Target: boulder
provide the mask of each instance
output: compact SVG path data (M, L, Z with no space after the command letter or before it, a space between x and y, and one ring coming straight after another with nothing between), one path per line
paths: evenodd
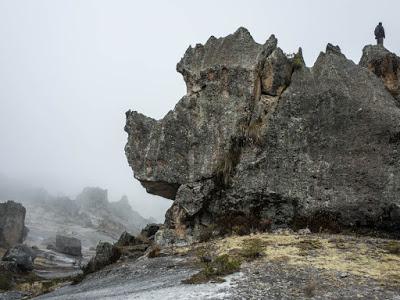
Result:
M14 263L9 267L13 267L13 266L15 263L19 270L23 272L32 271L34 267L34 261L36 257L36 251L31 248L25 245L17 245L7 250L2 259L3 262L10 262Z
M55 248L58 252L73 256L82 256L82 254L81 249L82 251L81 241L78 239L73 237L69 237L61 235L57 235L56 237L56 241Z
M141 244L144 242L132 235L127 232L123 232L116 244L116 246L122 247L127 246L129 246Z
M180 241L191 236L199 236L199 228L238 226L233 220L250 220L252 229L268 223L273 228L288 226L316 231L323 229L338 231L345 228L383 230L396 234L400 228L399 210L400 172L400 109L396 100L387 90L381 79L364 67L347 59L338 46L327 44L326 51L321 53L312 68L306 67L300 50L295 56L287 56L277 46L277 41L273 35L265 44L257 44L246 29L241 28L233 34L219 39L212 37L204 44L189 48L177 66L187 85L187 93L163 119L155 120L134 111L127 111L125 131L129 134L125 149L126 155L135 176L149 193L175 200L166 215L165 230L156 234L156 240ZM393 58L392 69L396 69Z
M96 253L94 257L92 257L88 264L83 268L84 274L92 273L102 269L108 265L115 263L120 258L121 254L118 248L107 242L100 242L96 248Z
M162 225L160 224L150 223L152 224L147 224L145 228L142 229L140 235L146 238L150 239L154 238L154 236L158 230L159 230Z
M4 203L0 203L0 247L7 248L12 247L18 244L22 243L28 232L27 228L25 226L25 221L26 209L20 204L12 201L8 201Z

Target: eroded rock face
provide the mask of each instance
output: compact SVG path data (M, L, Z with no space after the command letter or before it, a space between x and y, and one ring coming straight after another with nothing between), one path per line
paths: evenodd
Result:
M362 57L360 61L360 65L367 68L380 78L382 79L386 87L390 93L400 101L400 58L396 54L392 53L381 45L369 45L364 48Z
M16 245L22 243L27 233L27 229L25 226L25 219L26 211L24 207L20 204L12 201L9 201L4 203L0 203L0 247L8 248Z
M338 46L328 45L325 53L321 53L313 67L307 69L300 52L293 57L286 56L278 47L274 35L263 45L257 44L246 30L242 28L230 36L218 39L212 37L206 43L187 50L176 69L182 74L187 85L187 93L162 120L157 121L128 110L126 128L128 140L125 151L136 178L146 187L148 192L175 200L166 216L166 228L157 233L156 240L165 232L179 240L188 235L197 235L196 229L212 225L235 226L234 219L241 223L248 222L251 227L270 222L274 226L287 225L305 227L315 230L322 228L363 227L393 231L400 229L399 212L400 166L399 162L400 132L400 111L393 96L387 92L380 79L363 67L356 65L342 54Z

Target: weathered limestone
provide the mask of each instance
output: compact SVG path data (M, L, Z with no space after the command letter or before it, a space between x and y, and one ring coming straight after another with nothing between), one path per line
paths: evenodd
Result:
M384 84L390 93L400 101L400 57L399 57L382 46L380 45L369 45L364 47L362 57L359 64L367 68L371 71L377 76L383 80Z
M26 210L21 204L10 201L4 203L0 203L0 247L9 248L23 242L27 232L27 228L25 226L25 220Z
M171 236L171 229L178 241L188 235L198 235L198 228L233 226L236 219L254 226L269 222L274 226L308 227L312 230L328 229L337 230L345 227L377 229L395 232L400 228L400 201L398 197L400 186L400 110L394 97L394 81L383 79L392 94L387 91L381 80L371 72L347 59L338 46L328 45L325 53L321 53L312 68L306 68L300 51L293 57L286 56L278 47L274 35L263 45L256 43L247 30L240 28L237 32L224 38L217 39L212 37L204 44L188 49L177 67L187 84L187 93L163 119L157 121L135 112L128 111L125 129L129 136L125 151L135 176L150 193L173 199L174 203L166 215L166 228L156 234L156 242L163 235ZM396 69L393 57L392 70Z

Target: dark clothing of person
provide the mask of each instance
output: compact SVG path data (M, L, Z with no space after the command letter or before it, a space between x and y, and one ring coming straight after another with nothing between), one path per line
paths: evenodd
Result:
M383 45L383 40L385 37L385 32L383 27L380 23L379 25L377 25L374 32L375 36L375 38L377 41L378 45Z

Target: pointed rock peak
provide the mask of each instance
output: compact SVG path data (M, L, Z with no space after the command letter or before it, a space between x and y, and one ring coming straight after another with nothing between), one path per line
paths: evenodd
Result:
M326 47L326 53L329 54L327 53L338 54L342 54L340 47L337 45L335 46L330 43L328 43Z
M293 60L293 65L294 69L299 69L306 66L303 55L301 46L300 48L299 46L298 52L294 55Z
M269 46L276 48L278 43L278 39L276 38L274 34L272 34L267 40L264 44L264 47Z
M252 37L249 31L244 27L240 27L235 31L234 35L248 36Z

